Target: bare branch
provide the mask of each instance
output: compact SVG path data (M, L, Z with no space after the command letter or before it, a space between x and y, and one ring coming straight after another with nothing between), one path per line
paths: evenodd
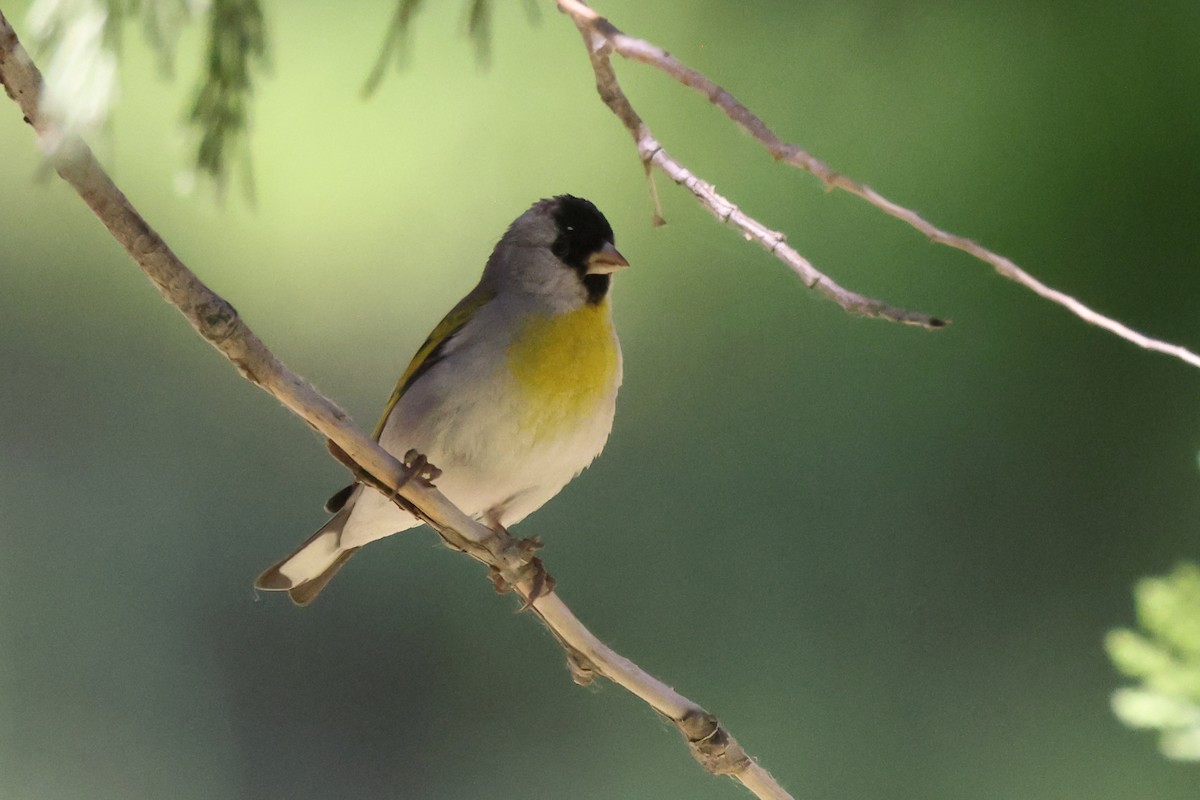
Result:
M956 248L992 266L998 274L1063 307L1086 322L1102 328L1142 348L1172 356L1200 368L1200 356L1187 348L1147 336L1091 308L1072 296L1044 284L1011 261L967 238L953 234L931 224L916 212L891 201L867 185L839 173L798 146L781 140L765 123L724 88L654 44L625 34L581 0L555 0L558 7L572 18L587 43L600 95L633 135L644 162L647 158L642 139L650 134L620 91L608 57L613 52L661 71L704 96L765 147L773 158L815 175L829 188L839 189L859 197L885 213L908 224L934 242ZM687 182L690 172L665 156L661 161L656 158L654 164L692 192L719 219L725 220L714 206L712 198L703 196ZM805 278L805 272L794 262L797 258L811 271L813 267L793 252L773 250L765 239L750 235ZM849 307L827 290L824 276L819 277L821 291L848 310L863 313L859 308ZM892 319L888 313L866 314ZM920 325L909 318L897 320Z
M653 136L624 93L613 70L610 58L613 42L611 36L619 32L587 6L575 0L557 0L559 8L571 15L587 47L599 95L625 126L635 141L641 159L649 174L651 167L657 167L673 181L690 191L713 216L737 229L746 239L757 243L795 272L808 288L817 290L848 312L917 326L932 330L944 327L947 321L921 313L901 309L845 289L815 267L788 244L783 233L773 230L747 214L671 156ZM662 224L661 216L651 180L652 195L655 203L655 223Z
M761 798L784 800L790 796L744 751L713 716L598 640L550 588L551 583L533 555L534 546L487 528L464 514L426 481L412 480L408 469L352 425L346 413L279 362L226 301L214 293L186 267L116 187L82 139L71 137L52 149L46 143L63 137L39 111L40 75L0 11L0 81L38 135L58 174L76 191L171 304L177 308L201 336L232 362L244 377L261 387L329 440L339 459L353 464L356 473L432 526L447 544L492 567L503 583L513 587L564 648L575 681L585 683L598 673L628 690L675 724L706 771L734 776Z

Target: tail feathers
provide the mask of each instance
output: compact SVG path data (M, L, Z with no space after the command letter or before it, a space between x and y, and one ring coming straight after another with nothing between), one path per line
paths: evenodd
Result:
M332 565L315 578L289 589L288 594L292 601L299 606L307 606L341 568L346 561L360 548L354 547L341 551Z
M359 547L341 548L340 543L342 529L349 516L350 509L343 509L294 552L262 573L255 582L256 588L269 591L288 591L290 598L298 605L308 605Z

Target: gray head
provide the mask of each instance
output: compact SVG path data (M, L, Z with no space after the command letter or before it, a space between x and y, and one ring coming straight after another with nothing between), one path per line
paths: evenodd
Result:
M615 248L613 231L602 213L589 201L569 195L561 195L536 202L510 225L491 255L484 272L483 282L498 289L512 290L594 304L602 302L607 295L612 272L629 265Z

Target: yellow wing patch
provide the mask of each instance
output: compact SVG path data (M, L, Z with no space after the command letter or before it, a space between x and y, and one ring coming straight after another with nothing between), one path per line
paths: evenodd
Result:
M608 302L585 305L578 310L555 316L537 316L527 322L508 352L509 367L528 400L525 424L539 438L570 429L595 412L599 403L612 394L618 381L619 359Z
M377 442L388 418L397 403L409 387L414 382L427 370L440 360L442 348L473 317L476 312L494 298L494 292L488 291L471 292L451 310L435 328L419 349L398 381L374 430L373 437Z

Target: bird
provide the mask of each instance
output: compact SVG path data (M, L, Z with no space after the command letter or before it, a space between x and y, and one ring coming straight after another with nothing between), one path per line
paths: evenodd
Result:
M397 382L374 433L375 441L398 458L415 451L441 471L437 486L447 498L467 514L495 530L506 530L548 502L601 453L613 427L617 392L623 377L622 355L612 316L610 291L613 273L630 265L616 248L613 231L606 217L588 200L565 194L537 201L509 225L489 256L478 284L457 303L424 341ZM289 555L266 570L255 581L256 589L287 592L296 605L309 605L352 555L365 545L422 523L419 519L361 481L336 493L324 507L333 517Z

